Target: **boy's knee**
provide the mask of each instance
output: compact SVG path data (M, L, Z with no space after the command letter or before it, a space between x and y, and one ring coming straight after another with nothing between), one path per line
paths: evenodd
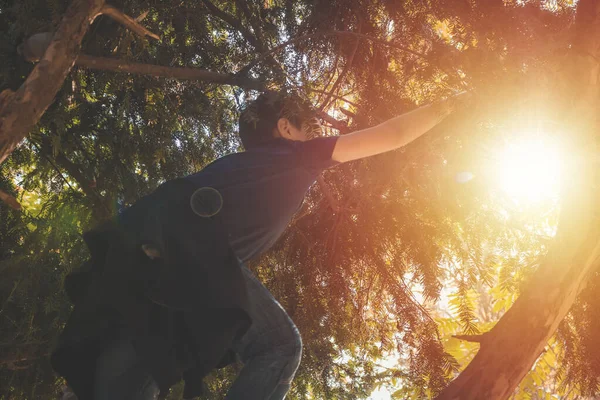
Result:
M299 364L302 354L303 344L301 336L295 324L290 320L291 328L290 333L288 337L287 344L287 348L289 349L289 353L290 359L292 359Z
M282 383L290 384L301 362L303 345L301 337L297 330L295 330L295 333L291 339L289 345L285 347L287 348L283 355L287 359L285 371L282 377Z
M297 370L300 363L302 355L303 346L301 337L298 335L294 343L294 351L292 357L292 361L295 365Z
M294 356L297 360L297 362L299 365L302 354L303 346L302 338L298 332L295 337L295 342L294 340L295 348L295 352Z

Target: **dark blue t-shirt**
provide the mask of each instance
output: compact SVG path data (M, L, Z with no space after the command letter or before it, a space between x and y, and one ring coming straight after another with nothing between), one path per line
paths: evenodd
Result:
M246 261L270 248L282 234L300 206L307 191L322 171L336 164L331 157L338 137L325 137L304 142L276 139L269 143L242 153L230 154L215 161L201 171L185 178L191 180L197 187L211 187L217 189L223 197L222 219L228 232L233 250L242 261Z

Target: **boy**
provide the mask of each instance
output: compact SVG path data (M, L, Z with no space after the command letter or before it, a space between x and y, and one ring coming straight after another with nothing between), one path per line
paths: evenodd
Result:
M220 290L225 299L208 306L223 311L227 296L236 296L243 292L243 299L231 306L240 308L251 323L214 325L215 315L204 318L211 323L202 326L218 326L232 335L221 335L218 329L212 339L204 339L205 349L209 349L213 340L226 340L219 345L232 348L244 365L228 393L226 399L277 400L285 398L301 358L302 343L298 330L285 311L243 263L268 250L282 234L301 204L306 192L323 170L341 163L374 155L402 147L431 129L452 111L449 100L422 107L373 127L338 137L319 137L320 125L310 105L296 97L279 93L264 93L248 106L240 118L240 136L246 151L226 156L214 162L201 171L180 180L187 189L180 191L172 184L167 196L178 196L180 208L190 204L195 214L214 223L206 228L230 249L240 263L232 268L231 282L239 277L246 289L227 288L227 278L210 278L223 283ZM93 400L124 399L143 400L156 399L161 390L169 386L148 363L128 336L119 336L104 346L94 365ZM161 258L167 247L145 245L144 252L150 258ZM185 235L175 229L170 233L188 241L192 233ZM213 357L206 364L212 368L218 360ZM175 253L187 252L192 246L179 248ZM151 208L138 207L146 216ZM210 290L211 286L203 286L199 291ZM198 393L191 389L187 394L191 396ZM197 377L209 372L206 367ZM176 295L166 296L170 302ZM198 280L199 284L207 284L205 280ZM157 202L151 198L145 203Z

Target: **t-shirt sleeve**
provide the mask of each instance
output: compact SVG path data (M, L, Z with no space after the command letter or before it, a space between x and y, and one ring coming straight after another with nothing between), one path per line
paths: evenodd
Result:
M330 137L321 137L302 142L294 142L298 158L297 159L300 167L317 170L323 170L339 164L331 158L338 138L335 135Z

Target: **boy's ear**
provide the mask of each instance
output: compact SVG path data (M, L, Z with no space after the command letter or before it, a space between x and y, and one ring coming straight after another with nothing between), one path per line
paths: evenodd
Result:
M291 136L291 133L289 129L289 120L286 118L280 118L277 122L277 128L279 132L280 137L286 137Z

